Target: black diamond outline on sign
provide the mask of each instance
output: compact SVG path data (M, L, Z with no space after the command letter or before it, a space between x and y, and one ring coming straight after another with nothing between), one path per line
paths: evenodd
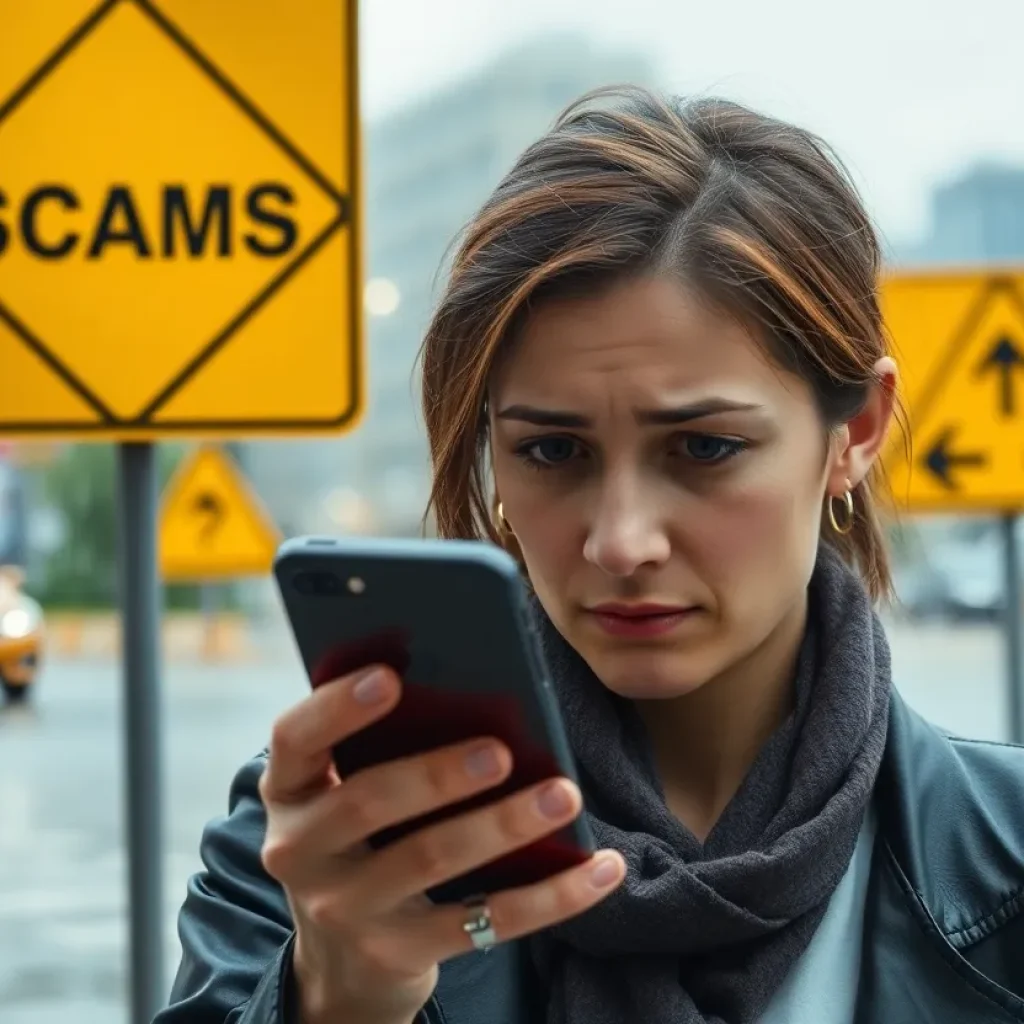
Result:
M338 215L178 372L137 417L126 419L116 416L103 401L64 364L0 298L0 320L99 416L100 421L33 422L21 423L0 421L0 431L23 433L49 433L62 429L77 433L108 432L113 428L129 433L132 426L141 433L271 429L284 431L343 426L356 415L360 405L361 369L360 347L355 341L359 333L358 260L359 237L353 220L351 198L339 190L196 45L149 0L104 0L0 106L0 125L99 27L119 4L133 4L338 206ZM329 420L193 420L153 422L153 417L243 327L345 224L350 226L350 274L351 312L349 354L350 404L340 416ZM347 84L353 100L357 99L356 63L358 43L355 2L347 4ZM358 153L358 117L349 118L349 153ZM357 189L358 161L353 160L353 190Z

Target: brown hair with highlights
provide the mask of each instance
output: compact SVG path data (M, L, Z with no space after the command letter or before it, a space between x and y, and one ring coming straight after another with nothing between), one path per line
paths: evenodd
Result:
M496 530L488 481L486 387L495 362L509 347L530 303L549 296L598 289L629 275L654 271L676 274L753 328L781 367L799 374L811 386L826 428L833 429L852 418L862 407L875 380L873 366L888 350L876 293L881 261L877 237L852 182L831 150L812 133L721 99L674 101L631 87L601 91L579 99L515 164L468 227L453 258L449 279L428 329L423 348L422 398L434 473L430 505L441 537L501 540ZM879 464L854 491L855 521L849 534L836 534L824 519L823 534L860 573L874 599L891 593L891 577L876 500L886 493Z

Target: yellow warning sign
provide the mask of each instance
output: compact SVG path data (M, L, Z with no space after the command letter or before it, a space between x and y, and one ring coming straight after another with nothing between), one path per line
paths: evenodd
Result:
M912 444L909 460L899 444L890 451L888 468L897 503L916 511L957 511L1015 510L1024 507L1024 274L937 274L891 278L883 287L883 311L904 379L903 396L909 412Z
M159 531L159 559L163 579L195 581L226 579L249 575L264 575L270 570L281 536L258 498L231 459L216 446L203 446L180 467L169 484L162 504Z
M354 426L363 404L356 0L307 0L284 16L280 0L45 0L0 0L0 433L125 440L187 435L222 436L337 432Z

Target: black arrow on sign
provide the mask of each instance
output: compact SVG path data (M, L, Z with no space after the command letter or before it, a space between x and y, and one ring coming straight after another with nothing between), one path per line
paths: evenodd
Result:
M1001 411L1004 416L1013 416L1015 412L1015 386L1014 377L1015 371L1024 368L1024 356L1009 336L1003 336L997 341L988 355L978 364L976 372L979 376L992 371L996 372L1000 375Z
M952 471L957 469L980 468L987 464L986 455L978 452L967 452L955 453L950 450L959 428L950 426L938 438L924 457L923 464L947 489L955 491L960 489Z
M211 492L203 492L196 497L193 503L193 510L198 514L206 517L206 521L203 526L199 538L204 542L208 542L213 534L219 527L225 515L224 508L218 496Z

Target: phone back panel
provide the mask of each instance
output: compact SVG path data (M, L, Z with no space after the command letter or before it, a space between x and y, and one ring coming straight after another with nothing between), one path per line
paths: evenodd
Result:
M335 747L334 760L342 780L372 765L486 735L500 739L513 753L513 771L504 784L476 797L377 834L371 844L381 847L423 827L556 775L575 777L575 770L540 648L535 639L526 592L514 560L493 545L471 542L304 538L283 544L274 571L309 679L314 687L376 662L392 666L403 680L403 696L393 713ZM583 817L574 826L431 892L432 899L445 902L526 884L582 862L594 849Z

